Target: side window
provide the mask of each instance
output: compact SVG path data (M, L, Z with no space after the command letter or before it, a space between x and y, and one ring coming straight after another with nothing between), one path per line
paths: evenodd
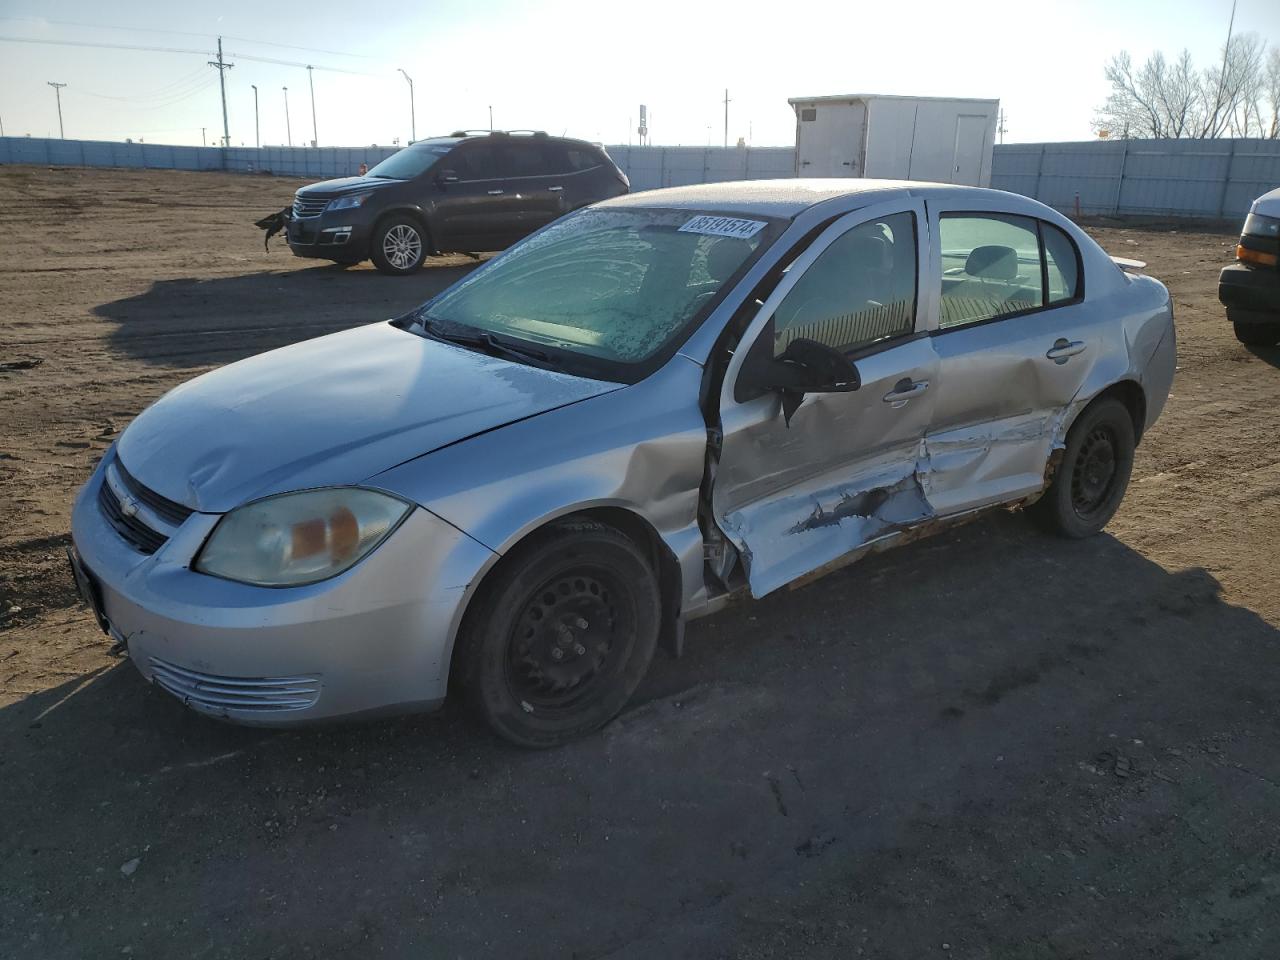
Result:
M527 177L545 175L552 173L552 166L545 154L543 144L532 142L522 142L512 139L503 145L503 175L511 177Z
M1040 222L1045 253L1048 285L1047 290L1047 303L1052 304L1077 298L1080 290L1080 259L1074 241L1062 230L1048 223Z
M601 165L603 161L600 156L586 149L574 148L567 149L569 168L575 172L590 169Z
M959 214L941 216L939 235L942 264L942 283L939 324L942 330L1041 307L1044 302L1041 273L1040 250L1035 219L997 214Z
M442 162L443 167L452 165L461 180L483 180L496 178L498 174L495 152L492 145L487 142L475 142L467 145L457 150Z
M858 225L837 238L815 260L787 294L774 313L774 356L780 356L792 340L805 337L849 353L879 341L912 333L916 318L917 252L914 214L904 212Z

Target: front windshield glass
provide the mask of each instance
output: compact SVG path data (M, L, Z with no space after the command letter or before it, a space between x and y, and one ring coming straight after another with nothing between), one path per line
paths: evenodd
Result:
M388 179L407 180L426 172L442 157L449 153L454 144L428 144L424 143L405 148L382 161L369 170L368 176Z
M453 287L427 306L427 320L461 324L489 333L530 341L612 363L637 364L659 352L673 340L771 238L770 222L685 210L586 210L551 225Z

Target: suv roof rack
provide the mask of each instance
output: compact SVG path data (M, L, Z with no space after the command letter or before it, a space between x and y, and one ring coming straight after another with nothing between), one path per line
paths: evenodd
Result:
M462 137L483 135L498 136L523 135L523 136L546 137L547 133L543 130L524 129L508 130L469 129L471 130L455 130L449 135L453 137Z

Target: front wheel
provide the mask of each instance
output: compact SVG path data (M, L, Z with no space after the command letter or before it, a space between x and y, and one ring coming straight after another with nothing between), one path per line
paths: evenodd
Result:
M1053 480L1041 499L1032 504L1028 512L1043 528L1069 538L1083 538L1099 532L1113 517L1123 498L1131 475L1136 444L1133 420L1127 407L1117 400L1107 399L1091 405L1083 412L1069 431L1063 459Z
M415 221L407 217L391 217L375 230L370 251L372 261L381 273L393 275L408 275L419 269L426 255L425 230Z
M1276 346L1280 341L1280 321L1271 324L1234 321L1233 328L1236 339L1244 345L1265 347Z
M649 668L659 634L661 599L656 577L641 548L619 531L593 521L558 523L510 555L474 599L459 641L458 680L472 708L502 737L520 746L536 748L553 747L599 728L619 714Z

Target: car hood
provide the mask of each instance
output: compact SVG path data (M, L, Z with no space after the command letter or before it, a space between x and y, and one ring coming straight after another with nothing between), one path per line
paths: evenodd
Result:
M339 196L357 192L363 192L373 189L383 189L405 181L380 177L356 176L323 181L302 187L297 191L297 195L318 198Z
M387 469L473 435L620 388L619 384L576 377L480 354L381 323L359 327L259 355L204 374L172 390L137 417L120 437L117 453L126 469L147 487L198 512L224 512L248 500L280 492L321 486L359 483Z

